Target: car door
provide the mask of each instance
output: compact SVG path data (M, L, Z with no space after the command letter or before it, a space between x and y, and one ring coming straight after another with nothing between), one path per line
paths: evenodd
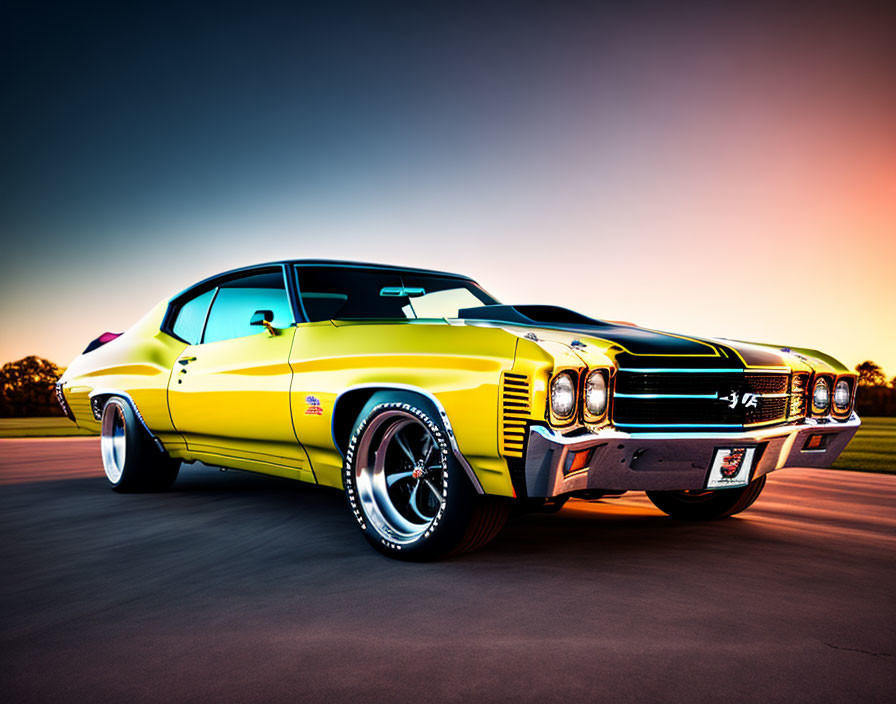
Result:
M218 459L233 466L269 471L277 467L286 467L308 474L299 478L310 479L310 465L293 429L289 395L292 377L289 356L296 328L282 268L276 267L221 281L213 290L201 337L187 347L177 360L169 384L168 399L173 425L183 435L190 454L213 463Z

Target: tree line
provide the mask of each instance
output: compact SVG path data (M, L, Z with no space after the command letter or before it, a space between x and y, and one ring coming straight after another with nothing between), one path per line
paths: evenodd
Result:
M45 359L32 355L16 361L7 363L0 369L0 417L29 417L60 416L64 414L55 397L55 384L65 370Z
M874 416L896 416L896 375L888 381L881 366L869 360L857 365L855 369L858 375L858 387L856 393L856 410L859 415Z
M4 365L0 370L0 417L26 417L61 416L62 412L55 398L55 384L65 370L45 359L33 355ZM896 377L887 380L882 367L869 360L855 366L858 377L856 408L860 415L883 415L896 416Z

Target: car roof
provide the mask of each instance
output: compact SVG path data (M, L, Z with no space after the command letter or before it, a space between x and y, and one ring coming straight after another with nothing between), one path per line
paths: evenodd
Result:
M246 274L256 270L287 265L312 266L329 266L338 268L353 269L361 268L444 276L472 281L471 277L453 273L412 267L340 260L314 259L288 259L261 263L224 271L208 277L189 286L174 296L169 300L174 301L195 290L216 281L241 274Z
M454 273L422 268L403 266L341 260L313 259L296 259L294 260L283 260L272 264L306 265L311 266L327 266L351 268L364 268L403 271L421 274L428 274L446 276L457 278L470 279L468 276Z

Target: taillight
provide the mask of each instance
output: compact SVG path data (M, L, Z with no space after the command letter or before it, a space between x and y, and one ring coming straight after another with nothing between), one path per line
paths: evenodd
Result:
M122 335L122 333L117 333L105 332L98 337L91 341L82 354L88 353L98 348Z

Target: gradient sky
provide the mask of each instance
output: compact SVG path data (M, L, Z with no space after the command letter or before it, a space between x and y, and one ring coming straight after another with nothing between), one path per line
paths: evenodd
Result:
M327 2L326 10L260 2L187 7L154 3L38 3L4 2L0 22L3 98L0 156L0 362L35 353L66 365L97 333L127 328L157 301L218 270L279 258L323 257L407 264L469 273L505 303L559 303L591 315L675 331L821 348L851 365L871 358L896 375L896 23L884 6L842 10L749 4L749 10L669 8L669 4L633 3L607 10L551 3L471 9Z

